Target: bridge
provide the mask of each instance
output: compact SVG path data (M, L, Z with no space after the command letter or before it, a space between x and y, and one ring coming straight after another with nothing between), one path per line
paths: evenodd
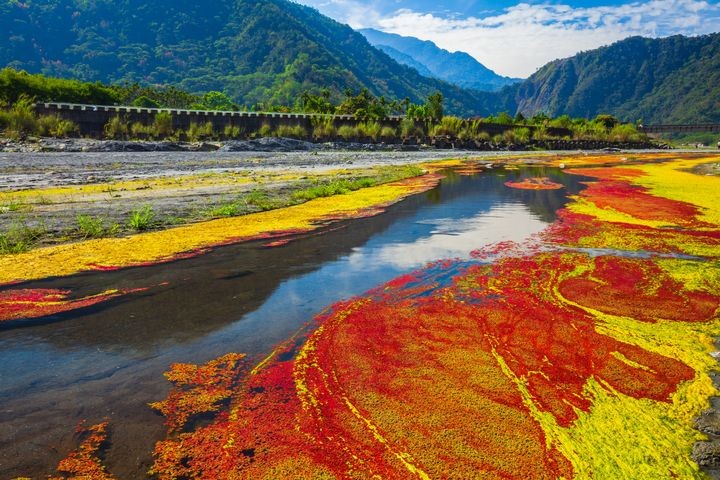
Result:
M720 133L720 124L713 124L707 123L705 124L671 124L649 125L639 125L638 130L647 134L672 133L701 133L705 132L710 133Z

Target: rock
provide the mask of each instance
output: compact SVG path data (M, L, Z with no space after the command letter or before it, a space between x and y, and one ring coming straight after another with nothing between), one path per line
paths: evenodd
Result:
M692 458L700 466L714 468L720 467L720 441L699 441L694 444L692 454Z
M273 152L306 151L317 150L319 147L315 144L305 141L295 139L280 137L263 137L263 138L246 141L229 141L218 150L223 152L244 151Z
M695 428L703 433L720 436L720 412L711 409L704 412L695 420Z

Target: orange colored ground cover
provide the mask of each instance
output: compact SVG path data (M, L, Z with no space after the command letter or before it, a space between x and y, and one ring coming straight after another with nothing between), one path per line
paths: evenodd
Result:
M546 177L533 177L529 178L526 178L518 182L509 181L504 184L511 188L527 190L554 190L563 188L563 184L556 183L551 181Z
M706 373L691 352L662 347L663 338L648 337L647 324L672 334L672 327L715 323L720 303L719 275L704 278L696 269L709 268L702 259L680 260L673 255L702 253L716 259L720 226L698 221L699 211L689 204L655 196L633 184L634 169L618 173L609 168L580 197L598 209L622 207L622 197L640 205L623 211L625 216L643 221L649 208L655 217L679 226L671 229L607 220L565 209L541 238L543 244L500 244L476 252L472 262L444 261L400 277L360 297L334 305L318 317L302 342L289 341L251 371L240 363L240 356L222 357L203 366L174 366L167 375L176 385L166 401L154 405L168 417L169 437L157 443L152 473L161 478L555 478L593 475L593 468L616 473L603 478L624 478L622 473L651 470L653 478L692 478L702 476L688 456L686 427L673 416L676 402L711 394L702 387ZM669 422L667 433L682 430L672 450L657 452L654 443L639 435L631 447L648 448L626 458L617 441L640 432L625 431L640 410L658 408L664 418L652 413L643 419L648 436ZM197 424L198 414L215 413L213 421ZM684 333L673 339L682 348ZM621 255L622 251L642 251L635 255ZM606 249L587 252L586 246Z
M142 288L126 290L108 290L98 294L75 299L69 298L71 291L54 289L13 289L0 291L0 323L14 320L29 319L53 315L91 306L131 293L146 290Z

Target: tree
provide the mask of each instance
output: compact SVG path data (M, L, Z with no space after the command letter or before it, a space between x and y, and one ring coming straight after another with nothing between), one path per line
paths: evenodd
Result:
M353 96L351 91L345 91L346 99L336 108L336 113L340 114L353 115L359 119L366 120L370 119L377 120L384 118L388 116L388 108L387 101L382 97L379 99L373 96L368 89L364 89L357 95Z
M334 113L336 108L330 100L331 91L327 88L322 88L319 95L315 95L307 91L302 92L299 99L300 107L303 112L308 113L313 113L330 114Z
M604 126L606 130L610 130L617 125L619 122L617 118L611 115L607 114L601 114L597 115L593 122L600 124Z
M441 92L437 91L429 96L425 104L428 115L434 120L439 121L444 117L443 102L444 98Z
M151 99L144 95L142 95L134 100L132 103L132 106L146 108L158 108L160 107L159 103Z
M218 91L210 91L203 95L201 99L201 103L197 105L200 109L221 111L236 111L240 108L225 94Z

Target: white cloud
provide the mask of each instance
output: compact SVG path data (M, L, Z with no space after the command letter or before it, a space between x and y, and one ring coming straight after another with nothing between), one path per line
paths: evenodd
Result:
M633 35L655 37L676 34L696 35L717 31L720 24L720 4L699 0L653 0L620 5L577 8L568 5L532 4L521 3L494 14L483 17L440 16L408 9L400 9L389 15L381 15L375 3L360 3L355 0L306 0L323 11L332 6L334 17L355 27L373 27L385 31L432 41L449 51L465 51L496 72L509 76L526 77L548 61L573 55L580 51L593 49Z

